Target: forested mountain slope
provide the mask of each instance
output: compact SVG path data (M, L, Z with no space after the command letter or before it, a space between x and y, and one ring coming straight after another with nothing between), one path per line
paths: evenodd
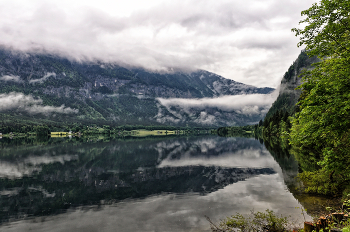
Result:
M180 120L171 112L170 108L164 107L158 98L211 98L223 96L246 94L268 94L274 90L270 88L259 88L230 80L209 72L201 70L190 72L175 71L163 73L157 73L135 68L124 68L114 64L108 64L97 62L83 62L71 61L57 56L37 54L31 54L1 49L0 54L0 107L0 113L3 122L16 121L20 122L41 121L46 123L55 122L71 122L117 124L140 124L145 125L166 123L176 125L210 125L207 119L198 120L199 117L203 117L203 111L207 116L207 111L217 111L213 109L192 109L183 113ZM249 123L256 120L259 115L242 115L238 112L232 111L228 112L218 112L215 116L217 120L213 121L212 126L237 125ZM170 121L165 119L171 117Z
M320 61L317 57L311 57L310 59L304 50L302 50L298 57L289 68L284 75L281 81L280 87L279 94L276 100L271 107L267 113L265 118L268 119L274 115L277 111L284 112L288 112L289 115L294 115L296 108L296 103L297 103L301 93L301 90L296 88L301 85L301 79L302 79L300 75L304 69L308 70L313 68L312 64Z
M300 86L301 92L295 110L287 105L281 96L285 91L282 87L280 96L264 120L261 128L265 138L278 137L280 144L290 145L302 171L299 175L307 192L328 195L338 195L349 196L350 190L350 157L350 113L349 109L350 103L349 87L350 83L350 77L349 21L350 4L346 1L322 0L301 13L305 18L298 23L306 27L292 29L300 39L298 46L305 46L309 57L316 56L320 59L313 58L309 61L318 61L310 70L307 63L300 66L309 69L302 73L303 80ZM294 64L296 75L300 69L295 65L304 60L301 55ZM289 76L287 71L284 80L288 80ZM292 118L286 112L293 113Z

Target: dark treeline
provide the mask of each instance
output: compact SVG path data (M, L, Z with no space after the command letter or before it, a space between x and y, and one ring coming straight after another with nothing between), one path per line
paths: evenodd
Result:
M50 133L51 129L53 129L56 127L51 127L51 128L46 125L0 125L0 133L4 134L17 133L29 134L33 133L37 135L46 135Z
M279 136L288 135L292 126L291 121L290 115L289 115L288 111L280 110L274 113L271 117L267 118L266 118L257 125L259 131L262 131L259 133L263 133L264 136Z
M221 127L216 130L213 130L212 133L214 133L220 136L225 137L253 137L254 133L254 132L256 129L256 125L245 125L247 126L238 127L240 126L228 127Z

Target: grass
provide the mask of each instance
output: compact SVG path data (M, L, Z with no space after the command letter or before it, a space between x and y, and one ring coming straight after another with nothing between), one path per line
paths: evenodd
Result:
M70 135L74 135L72 133L66 132L51 132L51 135L49 136L54 137L68 137Z
M153 131L145 130L133 130L132 132L131 130L131 135L134 136L138 137L155 136L174 135L175 133L175 131L163 130L151 130Z
M264 212L254 212L252 211L250 215L244 216L238 213L221 221L219 225L214 224L207 216L207 219L210 224L211 228L213 232L228 232L239 231L243 232L260 231L281 232L290 231L289 227L291 227L287 217L280 215L275 214L272 210L267 210Z

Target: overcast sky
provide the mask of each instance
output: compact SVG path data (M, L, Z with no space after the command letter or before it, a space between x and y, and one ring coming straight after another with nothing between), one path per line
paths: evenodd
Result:
M296 46L298 40L290 30L294 27L298 27L298 23L301 18L300 12L310 7L316 0L127 0L80 0L0 0L0 45L24 51L36 51L53 53L79 60L98 60L126 65L139 66L153 70L168 70L172 68L191 69L203 69L243 83L259 86L277 87L284 73L296 58L301 49Z

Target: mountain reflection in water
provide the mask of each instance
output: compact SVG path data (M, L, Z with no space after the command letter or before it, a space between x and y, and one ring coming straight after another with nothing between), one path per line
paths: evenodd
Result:
M34 142L18 146L2 140L1 144L0 165L1 229L7 231L26 231L30 228L34 231L117 231L154 231L204 231L210 228L203 215L207 215L214 220L218 220L237 212L246 213L253 209L258 210L272 209L280 213L291 215L299 215L301 211L294 208L300 206L284 184L282 169L265 147L256 140L245 138L225 138L214 136L199 136L195 137L184 137L129 139L105 141L91 141L77 138L69 139L51 139L43 144L38 145ZM12 220L20 220L15 223L6 223ZM21 220L29 217L31 220Z

